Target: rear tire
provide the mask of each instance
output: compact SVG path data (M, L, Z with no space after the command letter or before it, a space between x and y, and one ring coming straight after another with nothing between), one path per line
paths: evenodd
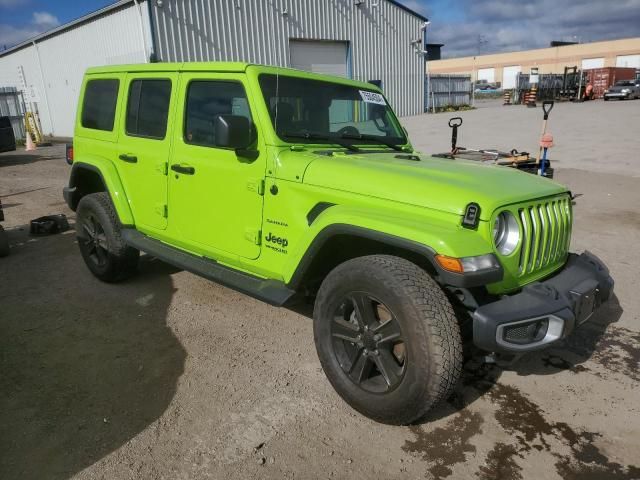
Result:
M7 235L2 226L0 224L0 257L3 257L8 256L10 252L10 248Z
M460 376L462 365L462 345L459 326L450 303L442 290L428 274L416 265L402 258L384 255L373 255L350 260L335 268L325 279L317 295L314 311L314 338L320 361L327 377L339 395L351 406L364 415L382 423L401 425L413 422L451 394Z
M108 195L105 191L84 196L80 201L77 208L76 231L78 244L85 263L94 276L105 282L116 282L124 280L135 274L139 257L139 251L125 244L121 235L121 226L114 208Z

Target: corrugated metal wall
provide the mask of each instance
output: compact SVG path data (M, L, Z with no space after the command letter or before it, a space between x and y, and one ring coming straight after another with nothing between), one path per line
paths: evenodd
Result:
M140 63L145 61L145 54L140 30L138 10L132 5L111 11L53 36L41 40L0 57L0 87L13 87L22 88L19 72L19 66L23 69L26 85L34 85L40 98L37 105L44 134L62 137L72 137L73 133L77 101L84 71L91 66L128 63ZM147 2L141 2L143 30L147 38L147 45L151 46L151 40Z
M471 105L471 75L464 75L432 74L425 84L429 96L428 109L437 108L435 109L451 106Z
M421 37L422 20L387 0L365 1L358 7L353 0L163 0L160 7L156 1L152 2L153 25L157 57L163 61L242 61L289 67L289 39L349 41L350 45L352 78L362 80L382 80L385 93L399 115L411 115L422 113L424 102L424 59L417 51L423 47L410 44Z

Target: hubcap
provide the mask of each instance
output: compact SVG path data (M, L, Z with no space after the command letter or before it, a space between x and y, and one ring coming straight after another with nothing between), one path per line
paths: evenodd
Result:
M354 292L342 301L333 316L331 324L332 348L341 367L350 380L364 390L376 393L384 393L396 388L403 378L406 368L405 348L401 330L396 317L386 305L365 292Z
M82 229L80 233L79 238L87 252L89 259L96 265L101 267L105 265L108 257L108 248L106 235L102 226L97 219L93 215L89 215L82 223Z

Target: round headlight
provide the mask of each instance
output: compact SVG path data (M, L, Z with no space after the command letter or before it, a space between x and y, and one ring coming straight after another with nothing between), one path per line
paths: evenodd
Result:
M493 232L495 246L498 252L503 255L510 255L518 246L520 239L520 231L518 223L514 215L508 211L502 211L495 220Z

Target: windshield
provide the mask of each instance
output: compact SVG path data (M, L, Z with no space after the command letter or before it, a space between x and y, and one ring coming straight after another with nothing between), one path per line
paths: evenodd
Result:
M384 97L373 89L369 90L331 82L306 79L282 75L262 74L259 79L261 88L277 135L283 140L289 142L300 142L300 139L307 139L309 143L335 143L346 147L345 142L359 144L378 144L394 148L407 143L403 130Z
M619 86L633 86L634 84L633 82L626 80L622 80L624 81L619 81L614 85Z

